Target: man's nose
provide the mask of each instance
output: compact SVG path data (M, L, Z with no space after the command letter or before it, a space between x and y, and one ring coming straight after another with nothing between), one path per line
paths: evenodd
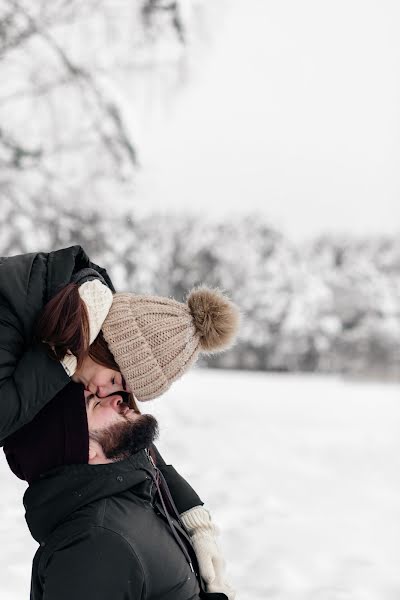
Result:
M105 398L103 398L101 402L103 405L108 404L111 408L117 412L119 412L119 407L120 405L123 401L121 396L116 394L115 395L109 396Z

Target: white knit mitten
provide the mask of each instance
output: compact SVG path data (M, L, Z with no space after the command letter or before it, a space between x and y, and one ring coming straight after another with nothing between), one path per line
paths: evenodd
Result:
M112 305L113 295L110 289L100 281L95 279L84 283L79 288L79 293L81 298L85 303L89 320L89 329L90 337L89 344L93 343L102 328L104 321ZM67 353L61 362L67 374L71 377L76 370L77 364L77 358L71 353Z
M218 533L217 527L212 523L210 514L208 510L201 506L196 506L180 515L183 522L190 535L196 554L202 579L206 587L206 591L215 593L217 592L224 593L230 600L234 600L236 593L226 579L225 570L225 562L217 543L216 537Z

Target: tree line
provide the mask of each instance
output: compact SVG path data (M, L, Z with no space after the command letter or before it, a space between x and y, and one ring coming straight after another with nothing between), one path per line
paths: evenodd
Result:
M205 358L203 363L214 367L296 372L344 373L381 378L398 377L400 370L400 244L399 237L381 236L358 238L335 235L324 235L302 244L294 244L257 214L214 222L195 215L160 214L138 217L129 211L115 216L96 210L76 210L54 206L45 198L39 198L28 207L20 200L3 195L0 223L0 254L4 256L38 250L45 251L78 243L82 245L94 261L107 267L117 290L172 296L181 301L189 289L203 283L223 289L242 309L242 323L238 344L228 352L219 356Z

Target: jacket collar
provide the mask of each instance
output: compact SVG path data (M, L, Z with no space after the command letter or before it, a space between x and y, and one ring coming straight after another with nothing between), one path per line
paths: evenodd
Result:
M149 475L154 474L154 468L149 460L145 450L142 450L123 461L101 465L73 465L52 469L26 490L23 501L26 512L25 516L28 527L34 539L40 543L62 522L80 508L94 501L120 493L133 487L139 497L151 498L150 485L139 485L149 480Z

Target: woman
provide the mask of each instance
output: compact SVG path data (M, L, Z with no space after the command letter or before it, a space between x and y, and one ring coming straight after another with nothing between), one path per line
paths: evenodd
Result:
M108 287L114 292L112 284L105 270L92 263L79 245L49 253L32 253L0 259L0 442L1 446L5 438L26 423L30 422L43 406L47 404L70 380L63 366L50 355L47 347L43 342L34 340L34 330L40 313L45 305L61 288L70 283L74 276L84 269L90 269L105 281Z
M238 317L235 307L225 298L208 290L193 292L185 305L169 299L129 294L116 294L106 271L91 262L80 245L52 252L31 254L0 259L0 442L34 417L72 378L84 384L87 389L101 397L126 389L136 395L140 401L158 397L193 363L200 351L213 351L227 346L233 338L237 327ZM172 467L165 466L164 473L176 504L191 535L198 555L201 573L209 591L221 591L234 598L233 590L224 582L223 561L215 541L215 528L197 495Z

